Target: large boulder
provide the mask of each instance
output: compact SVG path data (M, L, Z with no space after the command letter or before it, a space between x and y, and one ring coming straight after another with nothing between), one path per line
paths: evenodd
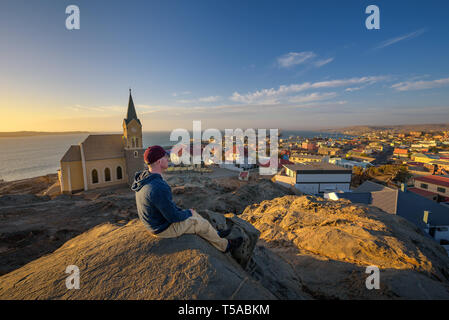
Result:
M195 176L184 177L183 175L178 174L174 175L166 175L167 181L172 188L173 198L177 205L183 208L195 208L198 212L201 210L210 210L224 214L228 213L241 214L245 208L249 205L289 194L294 194L289 190L284 190L270 180L261 178L256 180L246 181L240 181L235 177L231 177L216 179L211 179L206 176L201 177Z
M98 226L70 240L54 252L31 262L16 270L0 277L0 299L274 299L277 295L272 293L242 269L240 265L229 255L218 251L207 242L196 235L186 235L172 239L159 239L151 235L139 220L135 219L123 226L117 226L109 223ZM80 289L66 289L66 279L69 275L64 272L69 265L76 265L80 271Z
M286 196L247 207L240 217L251 223L261 232L259 245L277 253L293 267L302 289L315 298L326 299L384 299L397 298L420 299L449 299L449 259L444 249L432 239L401 217L386 213L377 208L351 204L348 200L334 202L311 196ZM380 289L366 289L367 266L377 266L380 271Z
M232 213L224 215L208 210L203 210L198 212L201 215L210 222L213 227L217 230L231 229L231 233L226 237L229 239L235 239L239 237L243 237L243 242L241 246L233 251L232 255L237 262L245 269L246 269L250 261L255 247L261 233L252 225L246 221L239 218Z
M58 177L57 174L47 174L49 175L31 178L27 179L23 179L14 181L0 182L0 194L42 194L46 190L52 185L58 181Z

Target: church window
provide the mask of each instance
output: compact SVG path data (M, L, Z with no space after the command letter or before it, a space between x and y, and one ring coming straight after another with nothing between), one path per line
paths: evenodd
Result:
M139 154L138 151L134 151L134 157L137 158L138 158Z
M123 177L122 173L122 169L119 165L116 170L117 180L121 180Z
M132 148L135 148L136 146L135 137L132 137Z
M98 175L98 171L95 169L93 169L92 172L92 183L94 184L99 182Z
M138 137L134 138L136 139L136 147L139 147L139 138Z
M111 181L111 172L109 168L106 168L105 171L105 179L106 183L107 181Z

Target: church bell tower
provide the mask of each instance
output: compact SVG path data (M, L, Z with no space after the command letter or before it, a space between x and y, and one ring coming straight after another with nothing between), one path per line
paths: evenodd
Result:
M128 177L128 183L131 185L134 180L135 173L144 170L144 163L143 156L144 152L142 142L142 126L140 121L137 116L130 88L129 93L129 99L127 113L126 117L123 121L123 139L125 156L126 164L126 169Z
M137 116L134 104L131 93L131 89L130 89L128 106L126 118L123 121L123 128L125 145L125 149L137 149L142 148L142 126L140 121Z

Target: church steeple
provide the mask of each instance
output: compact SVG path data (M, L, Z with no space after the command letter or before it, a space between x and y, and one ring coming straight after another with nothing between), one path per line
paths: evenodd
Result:
M142 126L140 121L137 116L134 104L131 93L131 89L130 89L128 106L126 118L123 121L123 134L125 146L125 149L138 149L142 148Z
M134 104L131 93L131 89L129 89L129 100L127 112L126 118L125 121L127 125L131 120L135 119L139 124L141 124L139 118L138 120Z

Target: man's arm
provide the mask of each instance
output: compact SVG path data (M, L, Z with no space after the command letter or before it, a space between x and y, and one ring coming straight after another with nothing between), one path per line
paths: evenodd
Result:
M165 218L171 223L183 221L192 216L192 212L189 210L182 210L176 206L172 199L172 195L170 189L164 186L164 187L161 186L156 189L152 191L152 195L151 200Z

